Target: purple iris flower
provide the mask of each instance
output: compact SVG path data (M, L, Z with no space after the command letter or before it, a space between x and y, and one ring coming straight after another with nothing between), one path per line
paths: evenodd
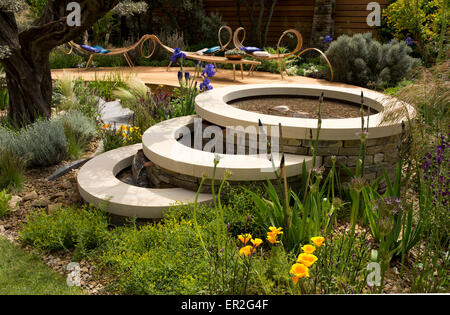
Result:
M406 39L406 43L408 46L412 46L414 44L411 37L409 37Z
M216 71L214 71L215 66L212 64L207 64L202 72L202 76L210 78L213 77L216 73Z
M173 55L170 57L170 61L173 63L175 62L179 59L186 59L186 55L178 48L175 48Z
M200 90L207 90L207 91L212 89L214 88L210 85L211 81L207 78L205 77L203 82L201 83L200 84Z
M329 35L325 36L324 44L325 43L329 43L333 41L333 38L330 36Z

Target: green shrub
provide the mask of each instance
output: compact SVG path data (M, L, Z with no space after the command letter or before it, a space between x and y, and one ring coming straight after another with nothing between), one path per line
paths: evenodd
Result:
M229 230L230 234L235 236L247 232L251 234L255 237L263 238L266 234L265 226L261 225L257 218L257 209L254 205L253 200L243 187L235 187L231 186L223 189L225 190L222 197L224 209L224 220L229 226ZM216 226L217 214L212 205L198 205L196 213L197 222L203 228L209 230L214 230ZM165 213L165 217L169 219L182 220L193 220L193 204L169 207ZM263 186L251 185L247 188L259 195L265 195ZM215 184L220 185L219 180Z
M116 129L116 126L111 126L111 123L103 126L102 130L103 150L105 152L110 151L116 149L120 147L127 146L139 143L142 141L142 133L140 127L130 127L123 125Z
M60 118L64 124L68 124L73 131L76 137L86 140L90 139L97 136L97 128L96 123L84 114L78 110L74 110L66 113Z
M67 150L67 144L63 126L58 120L53 119L49 120L40 120L18 131L14 131L0 127L0 147L8 147L14 154L28 158L29 165L34 166L46 166L56 164L65 158Z
M0 189L6 188L11 189L19 190L22 188L24 180L24 173L27 165L27 161L26 156L22 156L18 155L7 148L0 149Z
M404 79L398 83L395 87L388 88L383 92L385 93L393 96L403 89L404 88L410 85L414 84L414 81Z
M193 227L191 221L179 221L165 219L162 223L154 225L147 225L139 229L125 227L116 229L106 242L99 260L103 266L108 268L116 280L113 288L121 293L128 294L199 294L205 289L207 280L206 276L208 265Z
M360 86L383 87L394 86L404 78L404 77L411 69L419 64L419 60L413 58L408 55L413 51L403 42L398 42L394 40L389 44L382 44L372 38L372 33L358 34L351 37L347 35L343 35L331 44L326 54L332 65L335 73L335 80Z
M8 194L6 190L1 190L0 193L0 218L1 218L6 215L11 211L9 207L9 203L12 197L10 194Z
M50 251L75 248L77 254L81 256L85 256L91 251L99 247L107 239L109 220L107 216L102 210L87 206L81 208L71 207L59 209L51 215L41 212L34 212L28 217L27 222L22 228L20 232L21 239L24 244L29 245L39 250Z
M97 135L97 131L96 124L88 117L82 113L78 111L71 111L59 118L63 124L66 138L68 146L68 157L71 159L77 159L81 157L84 151L89 143L91 139Z
M68 110L77 110L93 119L98 116L98 98L82 79L73 80L70 76L64 76L58 80L54 86L53 97L53 102L54 106L61 110L67 111Z
M92 93L101 98L107 101L110 101L114 100L113 93L112 93L114 89L120 88L124 88L125 84L124 83L120 77L116 78L111 78L91 81L87 83L88 88L92 91Z
M75 68L76 68L84 62L84 58L81 56L73 54L73 53L69 55L65 54L61 51L58 48L50 53L50 65L51 69Z

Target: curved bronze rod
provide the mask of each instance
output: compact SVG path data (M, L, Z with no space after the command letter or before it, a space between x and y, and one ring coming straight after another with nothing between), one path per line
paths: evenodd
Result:
M295 54L300 51L303 45L303 39L301 33L294 29L290 29L283 32L283 33L279 39L277 46L277 54L278 58L286 58ZM284 54L280 54L279 50L280 48L281 43L284 37L290 33L294 34L297 38L297 45L295 49L292 52Z
M331 64L329 60L324 53L320 50L316 48L308 48L303 50L296 56L299 57L306 52L312 50L319 52L326 61L330 69L330 74L331 76L330 81L333 81L334 79L334 72Z
M156 36L154 36L155 38L151 37L154 35L144 35L142 39L142 41L140 45L140 50L141 56L145 58L145 59L149 59L154 53L156 51L157 43L162 44ZM153 48L150 54L149 55L145 55L144 52L144 44L149 40L151 40L153 45Z
M147 58L149 58L152 56L156 49L157 44L164 48L166 50L170 53L174 53L175 49L172 48L163 44L159 38L155 35L145 35L145 38L141 44L141 54L143 51L143 46L146 41L151 40L152 40L153 44L153 49L151 54L149 54Z
M57 48L63 53L67 55L70 55L73 51L73 46L70 42L66 44L70 46L70 50L67 52L59 46Z
M233 38L233 32L231 28L229 26L225 25L221 27L218 32L218 39L221 47L221 51L224 51L231 42ZM223 43L221 38L221 34L223 30L227 30L229 34L229 38L225 45Z
M244 28L242 27L240 27L236 29L233 36L233 43L235 47L235 48L239 49L243 47L243 44L241 44L245 41L246 37L246 32ZM243 34L243 36L242 40L239 40L239 34L242 30Z
M295 54L300 51L303 44L303 38L300 32L294 29L289 29L284 31L278 41L277 46L277 54L273 54L269 57L259 57L252 54L246 54L258 59L271 59L286 58ZM285 36L290 33L293 34L297 37L297 44L295 49L291 52L283 54L280 54L281 43ZM240 28L236 29L233 38L234 46L239 49L244 47L243 43L246 37L246 30L242 27L238 27ZM239 41L239 33L243 31L243 39Z

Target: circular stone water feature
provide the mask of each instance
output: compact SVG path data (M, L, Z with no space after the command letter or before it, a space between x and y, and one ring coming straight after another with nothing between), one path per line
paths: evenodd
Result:
M228 104L234 107L242 110L271 115L280 116L300 118L318 118L318 101L316 97L281 95L274 95L270 96L262 96L250 97L229 101ZM325 98L321 106L321 119L335 118L339 119L361 117L361 105L341 100L337 100ZM377 111L364 105L364 115L375 114Z
M299 177L304 162L308 171L313 167L313 155L310 146L318 131L318 119L293 117L281 114L274 115L242 110L227 104L236 100L251 97L305 97L318 99L323 91L325 98L347 103L360 104L362 91L358 88L351 89L323 86L299 85L279 85L256 85L234 86L212 90L201 94L196 99L196 109L198 116L181 117L159 123L145 132L141 144L122 148L102 154L85 164L78 174L78 185L81 196L87 201L96 204L106 203L108 212L122 216L135 216L141 218L157 218L162 216L162 211L174 203L194 202L199 184L204 174L209 178L205 183L205 190L211 189L211 180L214 170L214 160L220 158L214 178L221 180L228 171L230 183L254 182L277 179L274 168L279 168L281 158L275 153L285 152L286 177L291 180ZM402 119L383 124L383 110L390 105L394 109L401 107L408 110L410 119L415 117L413 107L372 91L364 91L364 104L369 108L363 122L369 129L366 144L365 176L367 180L373 180L382 175L383 169L393 175L398 156L398 148L402 131ZM332 158L354 171L360 151L361 117L345 118L324 118L320 129L316 165L330 169ZM116 175L133 165L134 177L144 179L147 172L150 188L139 187L119 180ZM278 143L280 126L282 131L280 150L271 145L269 154L260 147L255 150L253 146L255 138L259 144ZM217 142L228 148L217 156L216 146L213 150L204 146L217 135L222 135ZM282 104L269 104L284 113L291 110L289 106ZM198 202L211 202L211 194L200 193ZM215 136L211 138L207 131L209 127L216 128ZM197 119L200 138L195 145ZM244 136L233 133L238 129ZM345 182L345 173L340 179ZM189 139L192 143L184 143Z

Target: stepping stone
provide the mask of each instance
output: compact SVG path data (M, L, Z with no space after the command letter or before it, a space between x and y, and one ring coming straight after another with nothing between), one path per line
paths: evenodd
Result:
M127 108L122 107L121 103L117 101L105 102L101 100L98 105L101 118L104 123L114 125L115 123L118 128L121 125L128 125L133 116L134 112Z

